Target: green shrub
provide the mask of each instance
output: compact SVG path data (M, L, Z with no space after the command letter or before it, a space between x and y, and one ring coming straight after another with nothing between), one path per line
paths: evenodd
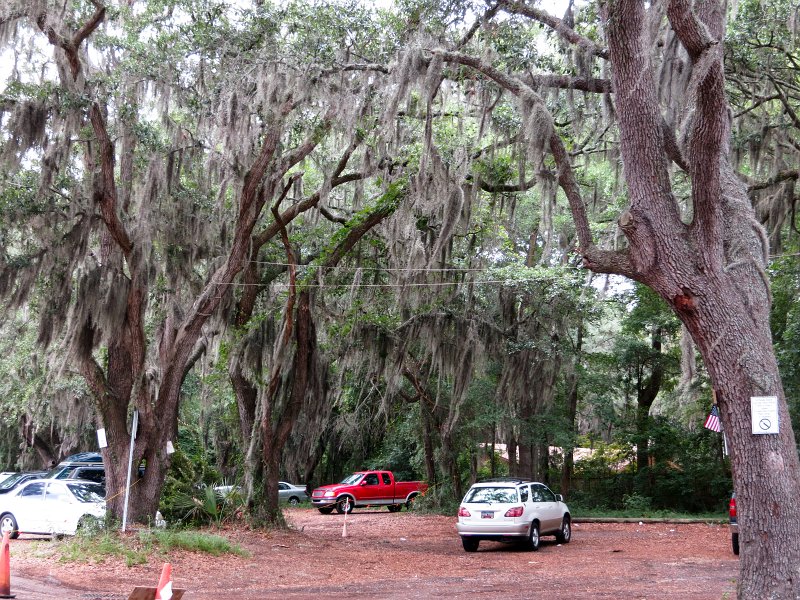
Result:
M140 538L145 545L153 545L166 552L176 549L180 549L195 552L200 552L217 556L224 554L233 554L241 556L248 556L247 552L237 545L232 545L229 540L221 536L193 530L152 530L141 531Z
M622 502L624 509L630 511L640 511L643 513L649 511L652 507L652 499L648 497L643 496L636 493L623 495Z

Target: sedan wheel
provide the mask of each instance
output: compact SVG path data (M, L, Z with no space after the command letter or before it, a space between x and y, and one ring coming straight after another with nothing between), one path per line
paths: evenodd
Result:
M18 526L14 516L9 513L5 513L0 520L0 533L4 534L8 532L11 539L17 539L19 535Z
M563 519L561 527L559 531L555 536L558 543L565 544L570 542L571 538L571 526L570 517L565 515Z
M298 506L300 502L299 498L292 496L289 500L289 504L294 507Z
M540 541L539 524L535 522L531 524L529 535L527 541L528 548L533 551L537 551L540 545Z

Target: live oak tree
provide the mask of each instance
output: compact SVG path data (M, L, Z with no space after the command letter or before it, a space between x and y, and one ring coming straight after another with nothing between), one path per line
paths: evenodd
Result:
M798 593L798 505L794 502L800 485L796 447L769 329L770 292L766 269L769 251L767 237L752 208L746 184L735 174L730 153L731 115L726 95L723 65L724 6L713 1L696 5L679 1L650 5L634 0L621 0L600 5L602 40L580 35L566 23L522 2L500 1L499 7L551 27L567 43L576 45L578 76L558 76L508 72L488 51L482 56L454 50L430 40L422 50L432 70L443 64L464 66L489 79L517 98L534 158L547 150L554 162L560 186L570 203L584 265L595 272L620 274L649 286L667 302L693 337L708 370L726 426L740 511L743 543L741 597L795 597ZM604 249L593 240L584 200L569 152L538 90L558 87L606 93L618 134L628 205L617 220L625 242L620 249ZM776 396L782 427L778 435L755 436L750 433L750 397ZM600 61L608 79L590 79L592 62ZM675 192L688 185L689 194L680 202Z
M769 329L770 286L765 271L768 255L767 239L748 198L746 185L735 175L729 153L731 116L726 98L723 67L724 5L712 2L697 5L676 1L648 6L634 0L625 0L602 5L602 27L608 49L578 35L561 21L549 19L523 2L502 2L510 10L547 23L586 54L608 59L628 203L618 222L628 246L619 250L603 250L595 244L586 218L585 205L563 142L550 122L542 99L521 76L512 76L479 59L435 48L430 51L449 62L466 65L490 78L522 100L524 109L539 120L541 142L547 144L558 169L560 184L570 202L585 266L597 272L622 274L653 288L671 307L690 332L701 353L715 389L728 436L744 542L739 589L740 597L795 597L798 593L798 504L798 458ZM782 427L779 435L755 436L750 433L749 403L752 396L777 396ZM674 195L675 182L671 162L681 168L689 178L691 193L684 211ZM680 76L672 95L659 88L659 68L662 80ZM663 55L652 53L653 48L663 48Z
M134 465L145 463L144 475L131 488L131 518L145 521L155 513L169 462L168 442L175 440L181 385L189 369L207 348L218 322L214 315L231 300L231 284L246 264L256 226L285 187L284 177L329 135L337 135L359 113L350 88L318 82L308 85L315 72L293 69L279 53L281 37L268 13L244 13L234 20L215 5L170 2L118 8L94 2L63 13L55 4L11 4L1 17L17 56L29 50L47 67L37 74L18 67L4 100L10 135L4 140L5 186L21 186L23 177L32 177L31 196L41 204L16 224L17 237L5 247L1 291L16 304L24 303L34 282L51 285L50 306L39 323L41 344L62 344L69 364L81 372L92 392L100 425L106 428L109 445L104 454L111 512L121 517L130 441L128 418L131 408L139 410L139 430L133 454ZM279 217L286 224L300 209L291 206ZM247 16L253 28L244 33L239 29ZM48 43L53 58L38 58Z

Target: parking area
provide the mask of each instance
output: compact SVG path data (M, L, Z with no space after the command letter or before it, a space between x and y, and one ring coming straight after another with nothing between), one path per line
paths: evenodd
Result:
M385 510L358 510L350 515L322 515L310 508L293 508L286 511L292 529L262 533L237 526L220 531L249 552L248 557L217 557L181 552L152 557L150 564L127 568L121 558L111 558L100 564L61 563L54 559L58 544L21 539L12 545L12 587L14 573L62 589L69 597L109 600L124 599L134 585L155 585L163 561L172 562L175 587L187 588L186 600L231 597L249 600L265 598L310 598L326 595L361 598L415 598L492 596L561 599L646 599L668 598L717 599L735 597L738 560L731 552L728 526L714 524L574 523L572 543L561 545L545 537L538 553L495 542L482 542L478 553L465 553L455 532L454 518L403 512L392 514Z

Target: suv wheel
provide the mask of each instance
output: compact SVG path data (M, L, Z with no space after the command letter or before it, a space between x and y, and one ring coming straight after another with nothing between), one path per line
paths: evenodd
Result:
M533 551L538 551L540 544L540 537L539 526L538 522L533 522L531 525L529 534L527 540L527 544L529 549Z
M569 515L565 515L563 519L562 524L560 529L555 536L558 543L565 544L570 542L571 538L571 523Z
M463 547L466 552L476 552L479 546L480 539L468 536L462 536L462 543Z

